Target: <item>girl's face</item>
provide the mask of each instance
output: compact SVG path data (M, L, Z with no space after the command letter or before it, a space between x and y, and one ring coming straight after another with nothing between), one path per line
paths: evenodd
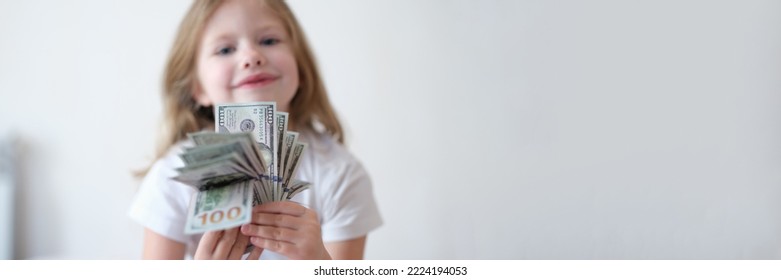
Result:
M265 101L276 101L278 111L289 111L289 105L299 86L298 71L289 36L286 31L283 24L269 8L259 1L234 0L226 1L216 10L207 23L200 40L197 61L197 84L193 96L200 105L207 106L217 103L235 103Z

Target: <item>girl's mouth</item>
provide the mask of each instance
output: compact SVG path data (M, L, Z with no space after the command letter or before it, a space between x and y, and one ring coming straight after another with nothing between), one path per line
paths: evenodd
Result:
M270 74L262 73L248 76L235 85L234 88L253 88L262 87L276 81L278 77Z

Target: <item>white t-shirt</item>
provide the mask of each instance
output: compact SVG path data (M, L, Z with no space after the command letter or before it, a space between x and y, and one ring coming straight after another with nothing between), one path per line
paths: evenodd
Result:
M293 197L292 201L298 202L317 213L321 225L323 242L343 241L366 235L383 223L374 198L370 178L359 161L355 158L341 145L329 136L306 131L302 131L298 141L309 144L301 160L295 178L311 183L310 187ZM186 244L186 258L192 258L202 234L188 235L184 233L187 211L192 196L196 189L170 179L178 174L174 169L185 165L178 155L182 152L182 148L191 143L181 142L169 150L167 154L153 165L143 180L129 211L130 218L147 228L163 236ZM260 259L285 259L285 257L265 249Z

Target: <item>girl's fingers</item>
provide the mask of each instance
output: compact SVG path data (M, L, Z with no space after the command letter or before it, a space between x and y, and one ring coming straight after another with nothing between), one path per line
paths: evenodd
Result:
M237 235L237 239L236 241L231 249L228 259L239 260L245 252L247 246L249 242L249 237L243 234L239 234Z
M223 229L218 231L209 231L204 234L201 239L199 243L195 257L195 259L212 259L212 252L224 233Z
M258 205L253 208L252 223L241 226L241 232L245 235L250 236L250 242L255 246L276 252L292 259L327 259L323 255L325 248L322 242L321 230L317 213L301 205L290 202L275 202Z
M295 244L290 243L286 242L268 239L256 237L252 236L254 237L250 237L250 242L254 245L261 248L270 250L277 253L287 256L289 256L291 252L295 249Z
M262 247L254 246L254 248L249 255L247 259L248 260L257 260L259 259L262 252L263 252L263 248ZM248 239L249 241L249 238Z
M319 226L317 214L307 208L295 203L289 202L275 202L273 203L263 204L253 208L253 214L251 220L252 224L278 227L299 230L308 225Z
M251 224L262 225L275 226L284 228L295 229L299 228L302 223L301 218L295 216L280 214L272 214L260 212L255 212L257 213L253 213L251 220Z
M217 243L216 247L213 252L212 257L214 259L226 259L231 251L232 248L236 242L239 231L238 226L224 231L224 233Z
M265 203L254 207L252 212L256 213L283 214L299 217L307 213L307 208L303 206L293 202L285 201L287 202L279 202Z
M300 239L296 231L287 228L283 228L271 226L267 226L251 224L241 226L241 232L245 235L252 237L260 237L266 239L276 240L286 242L295 242Z

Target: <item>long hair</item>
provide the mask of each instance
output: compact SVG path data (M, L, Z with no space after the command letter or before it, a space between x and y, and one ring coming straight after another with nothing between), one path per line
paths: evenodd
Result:
M214 126L213 107L200 107L194 98L193 91L197 84L196 69L200 38L207 22L224 1L220 0L195 0L180 24L167 60L163 79L162 96L164 114L161 135L158 141L156 160L161 158L176 143L186 138L186 134ZM299 70L299 87L289 107L290 119L298 130L307 129L315 132L328 134L340 143L344 144L343 130L334 110L328 99L326 90L317 67L314 56L308 44L303 31L289 7L283 0L256 0L264 3L282 22L291 39L292 50ZM147 171L141 171L138 175L144 175Z

